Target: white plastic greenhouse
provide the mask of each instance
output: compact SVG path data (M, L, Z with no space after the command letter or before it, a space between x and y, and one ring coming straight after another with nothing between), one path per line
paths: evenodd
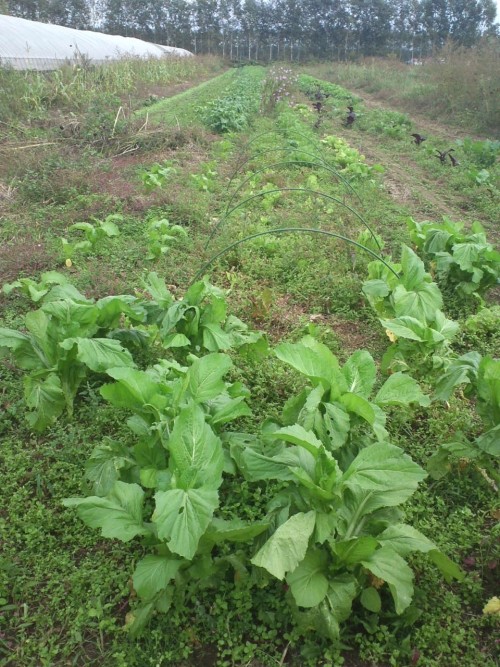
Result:
M53 70L67 63L91 62L93 64L101 64L126 57L143 58L182 57L192 55L188 50L149 43L135 38L110 35L98 32L77 30L65 27L41 23L5 15L0 15L0 65L22 70Z

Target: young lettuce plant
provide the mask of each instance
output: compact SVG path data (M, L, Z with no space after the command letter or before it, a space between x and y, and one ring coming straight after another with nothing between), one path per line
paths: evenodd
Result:
M167 253L173 244L177 243L180 239L188 236L186 229L180 225L173 225L165 218L158 219L154 218L148 222L146 231L149 253L147 257L148 260L156 260Z
M63 255L65 260L72 260L78 252L89 253L98 251L103 239L119 236L120 232L117 222L123 221L123 216L116 214L108 215L105 220L100 220L96 218L92 218L94 224L88 222L76 223L70 226L68 230L78 230L84 232L85 240L71 243L65 238L61 237Z
M163 164L155 163L148 169L142 169L140 172L140 177L144 187L147 192L151 192L158 188L162 188L170 177L174 176L177 172L176 168L167 162Z
M422 260L407 246L403 246L401 263L391 265L399 274L399 278L378 260L369 264L369 279L364 282L362 289L368 301L377 314L392 344L384 356L382 367L385 371L406 371L411 368L417 370L420 376L431 375L446 366L451 356L450 344L458 331L459 325L445 316L441 309L443 302L441 291L425 268Z
M249 481L280 480L283 489L269 502L267 519L271 525L266 542L259 541L251 563L287 583L292 610L299 625L306 631L313 629L334 640L339 638L340 623L349 617L353 601L359 597L362 605L371 612L379 612L383 603L379 590L387 585L399 615L409 607L413 594L413 573L405 559L413 551L426 552L447 578L461 578L461 571L424 535L404 522L399 506L409 498L426 475L423 469L398 447L391 444L383 430L379 431L379 442L360 436L353 430L347 439L344 434L350 406L355 406L354 415L359 416L358 404L366 414L373 405L367 399L374 384L374 369L363 351L354 354L342 370L329 350L313 339L308 338L294 346L279 346L277 354L308 377L312 385L301 399L296 398L284 408L283 426L266 421L258 438L228 433L231 454L242 473ZM403 385L397 391L398 378L393 386L385 384L375 398L381 405L394 404L396 393L403 395L403 402L422 401L422 395L414 382L406 384L402 375ZM292 412L297 414L299 420L291 424Z
M214 352L236 348L242 352L251 350L264 354L267 350L267 344L262 333L249 330L248 326L236 317L227 313L227 302L223 291L204 280L193 283L180 300L176 300L154 271L147 276L144 286L154 300L144 302L148 312L147 323L157 325L162 345L167 348L186 348L197 353L203 350Z
M483 357L478 352L470 352L453 361L438 381L436 387L436 397L440 400L447 401L457 386L463 386L463 396L476 400L476 410L481 417L485 431L473 440L458 432L456 438L453 442L441 445L439 449L429 460L428 469L432 477L439 479L450 471L453 463L471 462L497 491L500 480L500 473L498 467L498 460L500 456L500 361L487 356Z
M189 368L164 360L154 367L145 371L128 368L109 369L108 374L117 381L102 387L101 394L114 405L133 411L127 423L138 440L132 448L119 443L105 444L95 450L87 467L87 476L93 482L96 495L83 498L72 498L64 500L65 506L76 507L81 519L93 528L100 528L103 536L127 542L138 536L151 553L140 560L133 575L134 589L142 602L127 618L127 625L133 634L139 633L153 613L167 611L172 604L182 605L185 594L201 582L204 586L215 585L230 567L243 567L237 552L228 557L215 550L216 545L227 540L236 543L249 541L267 529L267 522L247 524L237 519L223 519L215 515L219 505L219 492L224 470L231 469L229 458L225 453L220 435L222 425L251 412L243 399L249 394L241 384L224 382L223 378L233 365L226 354L213 353L199 359L193 358Z

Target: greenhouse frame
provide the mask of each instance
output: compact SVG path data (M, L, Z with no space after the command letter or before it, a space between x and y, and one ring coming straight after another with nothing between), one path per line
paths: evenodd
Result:
M125 58L155 58L192 56L191 52L184 49L150 43L136 38L111 35L92 31L80 30L49 24L42 23L0 14L0 66L21 70L53 70L67 64L92 64L99 65Z

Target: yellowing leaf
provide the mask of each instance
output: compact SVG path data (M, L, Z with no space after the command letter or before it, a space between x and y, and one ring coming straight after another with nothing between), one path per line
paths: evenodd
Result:
M493 615L500 616L500 598L496 597L491 598L488 602L483 609L483 614L488 615Z
M375 576L376 575L370 574L370 576L369 576L372 587L376 589L380 589L384 584L385 580Z
M388 329L386 329L385 332L390 341L394 343L397 339L396 335L391 331Z
M72 265L72 260L68 258L69 259L66 259L65 263L66 267L70 268Z
M130 627L133 624L135 620L135 616L132 612L128 612L125 617L125 623L123 627L126 629Z

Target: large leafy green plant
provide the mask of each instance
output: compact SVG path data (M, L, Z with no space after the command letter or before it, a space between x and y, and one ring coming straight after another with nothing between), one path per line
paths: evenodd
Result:
M119 333L118 326L123 315L135 322L143 322L146 314L134 297L127 296L107 297L95 302L84 297L70 284L56 285L49 289L37 290L35 286L26 284L30 294L44 302L40 308L27 314L25 318L25 332L0 327L0 356L11 355L19 368L28 372L24 381L25 400L30 410L28 420L33 429L41 431L54 422L66 410L70 416L73 411L73 404L78 389L90 370L97 373L104 373L108 368L122 366L131 367L135 365L130 353L118 340L111 337L113 332ZM127 330L122 330L121 340L127 339Z
M408 222L411 238L423 260L429 264L434 272L440 285L444 288L457 291L464 296L474 294L481 296L489 289L500 282L500 254L487 239L483 228L479 222L473 223L471 233L464 233L462 223L457 223L445 218L442 223L425 222L419 223L410 218Z
M464 396L475 400L477 411L482 420L484 431L476 438L467 438L463 433L457 433L455 441L443 444L435 454L430 458L428 466L430 474L436 478L440 478L450 471L452 464L460 461L473 463L478 469L488 471L490 477L498 483L500 479L497 460L500 456L500 361L487 356L483 357L477 352L470 352L453 361L438 381L436 387L436 397L446 402L456 388L461 385Z
M250 540L268 527L266 523L247 524L237 519L225 519L215 516L224 469L232 469L219 434L223 425L250 412L244 401L247 392L241 384L224 382L223 378L233 364L227 355L214 353L198 359L194 358L188 368L165 360L144 372L129 368L110 369L107 373L117 381L102 387L101 394L114 405L132 411L128 424L137 440L133 446L107 441L95 450L87 466L87 474L97 495L67 499L65 504L76 508L80 517L93 528L100 528L103 536L127 542L138 536L142 538L150 553L138 562L133 577L134 588L142 602L128 619L132 632L137 634L154 611L167 611L173 601L182 605L182 597L190 587L201 581L206 585L213 583L231 566L238 567L238 555L229 558L214 552L214 547L223 541L242 542Z
M364 351L355 352L342 369L328 348L307 336L300 344L281 344L276 351L278 357L305 375L311 384L284 407L282 424L265 422L259 436L227 433L232 455L242 473L249 481L278 480L283 487L268 504L269 537L264 543L260 537L251 562L277 578L286 580L297 622L306 630L314 629L334 640L338 638L340 623L350 616L353 601L359 597L362 605L372 612L381 611L382 599L379 590L386 585L392 595L397 613L401 614L410 605L413 594L413 574L405 559L413 551L426 552L447 577L461 577L460 571L424 535L405 523L399 506L411 496L427 474L401 449L391 444L383 426L385 419L381 406L429 402L412 379L402 374L392 376L380 389L372 401L368 400L375 382L375 368L369 354ZM370 425L374 432L369 438L349 425L358 418Z

